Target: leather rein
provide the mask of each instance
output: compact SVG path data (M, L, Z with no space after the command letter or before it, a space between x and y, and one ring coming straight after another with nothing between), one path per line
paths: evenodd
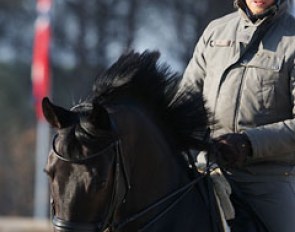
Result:
M55 141L58 135L55 135L53 141L53 147L54 155L59 159L65 162L72 163L87 164L87 162L102 155L107 153L111 149L115 149L114 174L112 193L108 209L105 218L102 222L84 223L70 221L59 218L55 215L55 208L53 200L51 200L52 212L53 219L51 220L56 231L61 232L113 232L121 229L130 223L135 221L145 215L152 210L162 205L170 200L175 199L171 202L165 208L144 225L137 231L144 231L164 216L192 190L195 184L205 177L209 173L209 169L200 176L197 177L187 184L164 196L152 204L140 211L130 216L121 222L119 223L115 223L114 216L120 205L126 203L126 198L131 187L130 184L129 178L126 172L126 167L123 155L122 154L121 143L119 139L117 140L101 151L90 156L80 159L69 159L64 157L58 153L55 146ZM122 177L124 181L123 191L122 188L122 183L120 183ZM123 199L118 195L123 192Z

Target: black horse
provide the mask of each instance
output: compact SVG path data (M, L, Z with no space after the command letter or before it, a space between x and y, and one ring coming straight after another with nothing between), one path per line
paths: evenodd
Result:
M57 131L45 170L50 177L54 231L120 231L124 232L147 231L151 232L196 231L202 232L221 231L220 220L212 194L210 182L206 175L196 172L189 150L194 148L200 150L209 148L207 136L208 118L202 95L195 93L177 96L178 76L170 72L166 65L157 65L159 53L146 51L142 54L131 52L123 56L95 81L92 97L86 101L77 105L70 110L54 105L46 97L43 101L43 112L47 120Z

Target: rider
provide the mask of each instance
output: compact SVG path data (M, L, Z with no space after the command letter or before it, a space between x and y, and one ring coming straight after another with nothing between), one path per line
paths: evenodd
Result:
M234 191L239 192L267 229L267 231L280 232L295 232L295 226L295 66L295 20L288 12L288 0L235 0L237 11L214 21L210 23L197 43L193 56L186 69L180 87L180 92L185 93L189 90L201 91L205 98L208 109L212 112L215 123L212 127L212 135L219 151L217 156L220 166L224 167ZM236 216L231 226L233 231L242 219L238 206L236 208Z

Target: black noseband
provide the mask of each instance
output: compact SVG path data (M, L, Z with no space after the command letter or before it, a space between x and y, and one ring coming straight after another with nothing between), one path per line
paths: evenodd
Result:
M77 223L69 221L62 220L54 216L52 221L54 228L56 232L82 232L80 231L87 232L96 232L101 230L101 224L91 223Z

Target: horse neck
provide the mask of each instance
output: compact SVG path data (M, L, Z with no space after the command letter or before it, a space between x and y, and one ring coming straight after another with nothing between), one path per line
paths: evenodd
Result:
M126 172L130 179L131 189L128 195L125 207L127 211L134 213L140 210L183 185L190 180L184 168L179 162L180 158L175 153L172 146L168 143L167 138L164 133L147 115L137 108L131 107L126 108L121 108L115 115L118 134L121 139L123 157L126 161Z

